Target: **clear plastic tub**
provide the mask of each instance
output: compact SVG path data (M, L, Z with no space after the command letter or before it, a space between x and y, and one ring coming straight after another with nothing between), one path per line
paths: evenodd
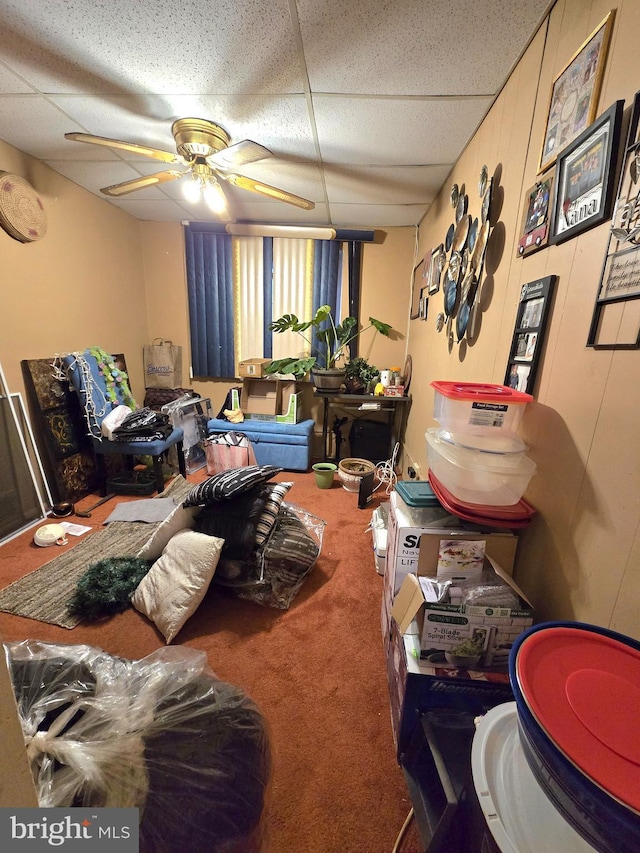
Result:
M455 498L466 503L497 506L512 506L520 501L538 466L523 453L501 453L473 449L454 444L443 439L440 430L433 428L426 432L428 464L436 477Z
M527 403L533 400L532 396L501 385L438 381L434 381L430 384L435 389L433 417L440 425L453 433L463 433L468 435L485 436L515 433L519 425Z

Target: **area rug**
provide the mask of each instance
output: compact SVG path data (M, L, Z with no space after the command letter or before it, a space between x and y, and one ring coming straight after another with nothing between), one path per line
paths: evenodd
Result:
M67 603L75 591L78 580L92 564L109 557L133 556L148 540L160 523L126 522L114 521L103 530L93 532L72 548L0 591L0 611L72 629L82 621L79 617L71 615L67 610ZM173 497L177 504L185 497L191 486L183 477L177 476L158 497Z

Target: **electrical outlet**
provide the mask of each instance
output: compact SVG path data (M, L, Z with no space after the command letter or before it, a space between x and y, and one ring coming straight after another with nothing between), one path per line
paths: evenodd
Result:
M415 462L412 466L415 472L415 478L419 480L421 479L421 467L416 463Z

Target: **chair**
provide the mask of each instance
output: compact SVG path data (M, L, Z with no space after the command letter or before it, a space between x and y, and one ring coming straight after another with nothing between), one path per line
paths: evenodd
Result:
M66 376L78 395L83 409L94 454L101 496L107 495L107 469L105 457L114 454L122 456L127 469L132 470L134 456L152 456L156 490L159 494L164 490L163 459L168 450L175 446L180 474L186 477L186 469L183 448L184 434L182 428L174 428L168 438L149 441L136 440L126 441L110 441L102 435L101 426L106 415L118 405L126 405L133 409L136 407L128 385L128 377L121 364L112 356L97 347L91 347L83 352L67 354L61 359Z

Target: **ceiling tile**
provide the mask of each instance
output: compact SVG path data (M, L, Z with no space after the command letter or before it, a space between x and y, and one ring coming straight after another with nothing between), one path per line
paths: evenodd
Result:
M318 95L312 98L322 158L328 162L351 163L362 165L400 165L449 164L455 161L492 102L487 98L455 99L401 99L333 97Z
M429 205L378 205L356 204L330 204L331 222L337 227L354 227L367 228L417 225L427 212Z
M301 67L296 60L296 45L287 0L271 0L267 3L257 3L252 0L217 0L214 5L203 0L186 0L177 4L171 0L156 0L151 4L136 0L110 0L106 2L83 0L53 4L20 0L2 0L0 7L3 23L0 33L0 48L6 62L43 92L122 94L138 92L171 93L194 93L206 91L279 93L302 91Z
M451 165L433 166L394 166L384 167L366 166L360 167L353 165L338 167L325 164L326 183L329 200L332 204L349 202L356 196L361 203L374 204L405 204L431 202L435 197L451 169Z
M398 0L362 0L346 3L341 0L297 0L301 33L311 88L317 92L404 95L427 95L496 94L527 41L541 20L550 0L532 0L526 3L489 0L453 3L448 0Z
M111 200L111 204L125 211L135 218L146 221L165 221L172 222L187 220L189 217L187 211L175 202L168 199L160 200L143 200L138 192L135 197L131 196L125 199Z

